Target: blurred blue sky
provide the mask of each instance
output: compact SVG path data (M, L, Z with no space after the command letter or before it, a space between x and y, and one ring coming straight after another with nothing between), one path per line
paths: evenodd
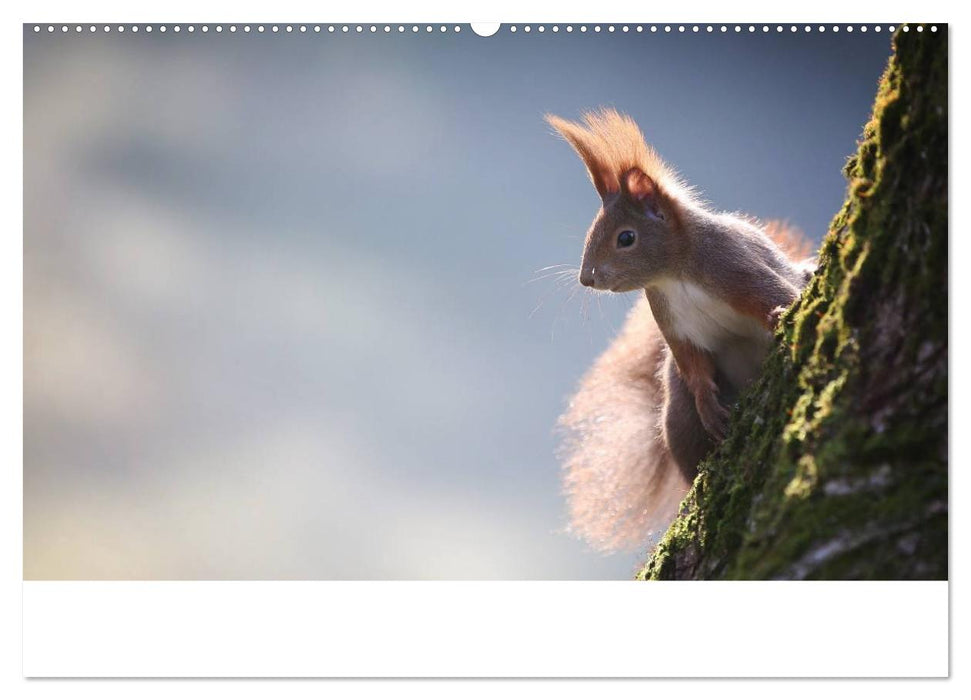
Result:
M511 34L480 38L464 26L462 33L349 34L24 34L25 576L29 578L559 579L629 577L645 552L600 556L566 534L553 427L568 395L620 324L634 296L592 298L535 278L543 266L579 262L582 237L599 204L578 159L541 121L547 111L574 118L583 110L606 104L632 114L654 145L715 207L788 220L818 241L841 203L845 186L840 170L867 118L878 78L889 56L889 34Z

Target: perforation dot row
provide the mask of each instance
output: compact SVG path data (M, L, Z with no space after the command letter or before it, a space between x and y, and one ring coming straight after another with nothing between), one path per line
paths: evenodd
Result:
M153 32L194 33L224 32L235 33L366 33L403 33L462 32L461 26L433 25L160 25L102 25L33 25L33 33L73 32L78 33L112 32L123 33ZM815 32L824 33L828 31L835 33L842 31L851 33L855 30L865 33L870 30L880 33L883 26L823 25L585 25L550 25L509 25L507 29L511 34L519 31L544 33L548 30L554 33L564 32L599 33L605 30L609 32L692 33L752 33ZM916 32L924 32L924 25L915 25ZM902 30L908 33L911 29L911 25L902 25ZM931 25L929 31L938 32L938 26ZM885 28L891 33L897 27L890 25Z
M417 33L422 31L429 33L437 31L441 33L451 32L458 33L462 31L461 26L431 25L238 25L123 25L33 25L33 33L45 32L52 33L59 31L63 33L73 32L77 33L114 32L123 33L127 31L134 33L141 31L147 33L157 32L192 33L226 32L233 33L349 33L408 32Z
M815 32L824 33L828 31L835 33L842 31L850 33L856 30L864 33L868 31L882 32L883 26L850 25L700 25L568 25L564 27L539 25L534 27L527 25L522 26L512 25L507 29L513 33L520 31L528 33L534 30L542 34L548 29L555 33L562 31L569 33L577 31L583 33L590 32L599 33L605 30L609 32L664 33L744 33L769 33L773 31L777 33ZM911 31L911 25L900 25L904 32ZM916 31L924 32L924 25L915 25ZM885 28L890 32L895 31L896 26L890 25ZM929 31L938 32L938 26L932 25Z

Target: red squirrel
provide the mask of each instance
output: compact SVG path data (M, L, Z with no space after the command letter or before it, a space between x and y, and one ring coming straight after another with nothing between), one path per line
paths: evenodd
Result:
M757 374L769 348L779 314L795 300L811 274L812 262L795 259L808 252L796 233L779 226L764 227L738 215L711 211L648 144L634 120L611 109L587 113L579 124L549 115L545 119L580 155L602 203L586 237L578 282L592 289L620 293L644 289L645 298L633 308L620 334L587 373L559 423L567 433L562 455L572 530L596 547L606 551L640 545L656 530L669 524L697 472L698 463L726 433L730 405Z

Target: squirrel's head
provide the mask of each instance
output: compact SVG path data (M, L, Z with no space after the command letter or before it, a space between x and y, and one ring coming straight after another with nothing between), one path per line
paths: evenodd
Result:
M574 148L585 164L590 178L602 201L602 206L587 233L579 277L580 284L600 290L626 292L645 287L675 268L679 250L683 245L680 222L681 202L690 201L690 193L647 144L633 120L611 109L584 115L584 124L573 123L554 116L547 116L547 120Z

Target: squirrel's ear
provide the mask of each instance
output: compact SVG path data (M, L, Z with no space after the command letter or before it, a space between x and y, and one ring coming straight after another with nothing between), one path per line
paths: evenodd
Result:
M622 179L622 188L625 194L643 207L648 215L660 219L665 218L661 206L662 195L653 179L637 167L627 170Z
M610 166L610 162L603 150L603 145L596 135L578 124L565 120L553 115L546 115L545 119L574 149L584 162L591 180L600 197L605 200L610 195L620 192L620 184L616 173Z

